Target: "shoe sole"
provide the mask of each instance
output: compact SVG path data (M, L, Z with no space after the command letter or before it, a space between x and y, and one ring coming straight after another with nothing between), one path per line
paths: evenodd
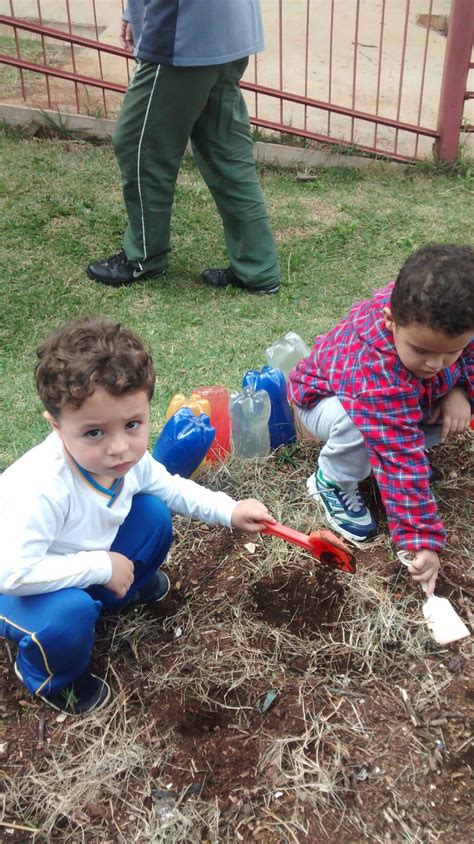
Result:
M87 268L86 273L89 279L106 286L115 287L130 286L136 283L138 283L149 278L156 278L164 275L164 271L150 272L143 273L127 281L119 281L111 279L106 279L98 277Z
M84 713L67 712L54 704L46 698L40 694L33 694L32 696L42 701L54 710L63 713L68 716L84 717L93 712L96 712L105 707L109 700L111 695L111 687L104 681L102 681L107 689L107 695L100 704ZM15 660L14 667L14 672L17 678L25 685L23 678ZM90 674L97 679L101 679L96 675Z
M160 602L166 598L169 593L171 586L170 581L168 575L164 572L160 572L161 575L165 578L166 578L167 584L166 592L164 594L157 598L153 599L153 602Z
M311 499L321 510L328 524L338 533L346 539L358 543L364 543L376 537L378 532L376 532L369 536L363 538L357 537L344 529L332 516L328 511L321 496L318 492L310 492L308 488L307 497Z
M279 293L280 288L279 284L273 287L267 288L269 289L248 286L242 283L229 282L226 284L215 284L211 281L207 280L203 274L201 277L204 283L215 289L225 289L230 286L236 289L241 289L254 294L271 295Z

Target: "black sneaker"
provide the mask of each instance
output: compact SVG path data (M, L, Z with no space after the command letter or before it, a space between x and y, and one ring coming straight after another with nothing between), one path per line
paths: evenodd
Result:
M154 602L158 602L164 599L169 592L170 588L170 582L168 576L159 569L138 591L128 603L123 606L129 609L144 604L148 604Z
M34 695L56 710L71 715L83 715L103 708L107 703L111 694L111 689L107 682L88 672L84 673L69 685L51 694L38 694ZM23 678L16 662L14 663L14 670L18 679L23 683Z
M249 286L235 276L230 268L224 269L207 269L202 274L203 281L208 285L220 288L226 287L230 285L237 288L244 289L251 293L275 294L279 292L279 281L271 282L267 285L255 286Z
M89 265L86 270L88 277L95 281L113 287L118 287L132 284L147 277L163 275L163 271L145 271L136 266L129 261L125 252L122 251L117 254L105 260L96 262Z

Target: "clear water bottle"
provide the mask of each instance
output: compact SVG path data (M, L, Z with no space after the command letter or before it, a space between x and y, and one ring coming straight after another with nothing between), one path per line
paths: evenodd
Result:
M271 366L282 371L286 377L298 362L309 355L311 350L297 333L290 331L273 343L266 350L265 355L267 363Z
M256 390L252 386L244 387L241 392L231 392L229 400L229 408L231 423L232 451L237 456L251 458L263 457L269 454L270 448L269 420L271 411L271 402L268 393L264 390Z
M252 386L256 390L264 390L269 394L271 403L271 413L269 421L269 425L271 448L275 449L296 439L296 433L292 414L287 400L285 376L282 371L267 365L260 370L247 370L242 381L242 386Z

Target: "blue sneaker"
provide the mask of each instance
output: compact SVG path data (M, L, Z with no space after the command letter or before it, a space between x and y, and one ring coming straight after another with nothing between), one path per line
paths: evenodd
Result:
M346 538L361 542L376 536L377 532L377 526L369 510L364 504L357 487L349 491L342 490L336 483L327 479L318 468L317 474L310 477L307 482L308 496L321 504L328 522L334 530Z
M131 600L125 604L122 608L133 608L137 606L154 602L158 602L164 599L170 591L170 582L168 576L159 569L135 594Z

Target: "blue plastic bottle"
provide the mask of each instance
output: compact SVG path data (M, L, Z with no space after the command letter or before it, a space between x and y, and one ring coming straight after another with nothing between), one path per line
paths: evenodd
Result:
M264 366L261 371L257 370L247 370L242 381L242 386L252 386L256 390L265 390L269 395L271 403L271 412L269 421L270 441L272 449L296 440L296 433L292 414L288 402L286 392L286 380L282 371L269 366Z
M188 478L195 472L206 455L215 437L215 429L210 423L209 417L205 414L194 415L191 409L187 407L180 407L167 421L153 447L152 452L153 458L162 463L169 472Z

